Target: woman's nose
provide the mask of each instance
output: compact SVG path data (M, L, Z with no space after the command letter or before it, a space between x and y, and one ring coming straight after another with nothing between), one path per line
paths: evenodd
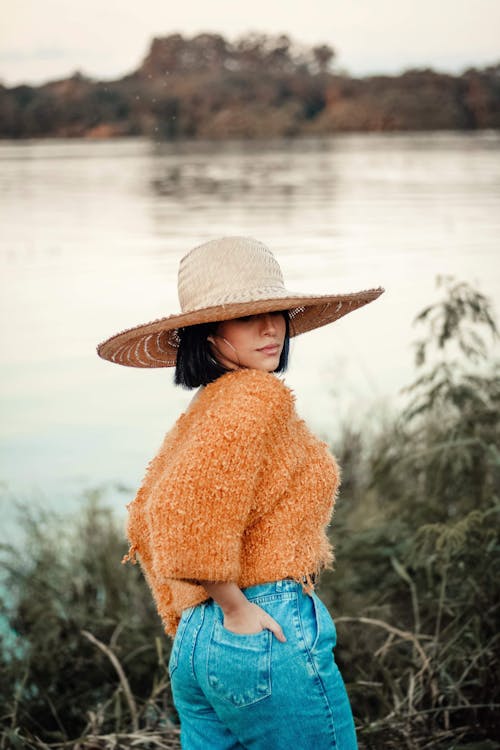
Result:
M262 322L263 330L267 333L274 334L276 331L276 325L275 316L269 313L262 313Z

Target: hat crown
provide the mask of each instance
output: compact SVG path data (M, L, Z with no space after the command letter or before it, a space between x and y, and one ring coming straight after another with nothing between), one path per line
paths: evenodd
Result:
M265 299L271 296L285 297L287 294L281 269L272 252L261 242L249 237L232 236L210 241L196 247L183 257L180 262L178 278L178 291L179 301L182 313L237 302L248 302Z

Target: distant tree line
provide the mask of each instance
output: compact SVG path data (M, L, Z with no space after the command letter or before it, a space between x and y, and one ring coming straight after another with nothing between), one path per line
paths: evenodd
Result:
M243 138L284 137L352 131L380 131L465 130L500 128L500 63L481 69L469 69L459 76L437 73L430 69L410 70L398 76L379 75L356 79L335 69L335 49L325 44L310 47L293 43L287 35L250 34L232 43L219 34L204 33L189 39L177 34L153 39L147 55L137 70L117 81L95 81L78 72L63 80L53 81L37 87L22 85L9 88L0 85L0 138L53 137L110 137L132 135L147 135L157 138Z

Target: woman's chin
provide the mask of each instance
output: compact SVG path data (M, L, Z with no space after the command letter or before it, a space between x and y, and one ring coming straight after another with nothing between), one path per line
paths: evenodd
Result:
M269 356L262 360L258 361L251 366L254 368L266 372L272 372L276 370L279 364L279 356Z

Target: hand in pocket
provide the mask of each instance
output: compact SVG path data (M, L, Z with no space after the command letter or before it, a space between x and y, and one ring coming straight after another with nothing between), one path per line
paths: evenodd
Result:
M224 614L224 619L223 624L224 628L236 634L246 635L251 634L255 634L265 629L269 630L282 642L286 641L283 631L279 623L257 604L248 601L244 604L231 612Z

